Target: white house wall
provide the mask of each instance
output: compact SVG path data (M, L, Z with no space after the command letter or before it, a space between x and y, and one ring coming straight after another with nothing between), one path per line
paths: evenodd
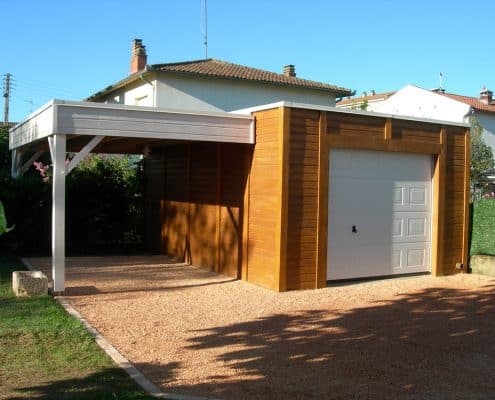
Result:
M140 106L154 107L156 103L155 96L156 81L152 80L144 81L142 80L137 83L134 83L129 89L128 87L119 89L111 94L105 101L105 103L112 104L139 105Z
M483 129L483 137L485 141L492 149L495 155L495 116L491 114L482 112L475 112L475 115Z
M466 122L465 118L469 112L470 107L463 103L415 86L409 85L401 89L386 100L369 104L368 111L373 111L388 114L394 114L446 121L459 122L459 123Z
M312 104L319 106L335 106L335 96L328 92L304 89L231 80L209 79L201 79L185 76L181 77L173 76L158 76L157 81L157 107L171 109L177 109L201 111L230 111L274 102L285 101Z

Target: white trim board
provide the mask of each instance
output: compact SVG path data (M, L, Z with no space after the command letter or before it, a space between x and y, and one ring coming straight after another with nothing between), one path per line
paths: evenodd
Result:
M431 119L405 116L394 114L388 114L375 112L356 110L352 110L328 106L290 102L284 101L268 104L242 109L233 111L233 113L249 115L255 112L273 109L276 108L285 107L305 109L320 111L326 111L336 113L358 115L391 119L396 120L402 120L428 123L449 126L470 127L470 124L457 122Z

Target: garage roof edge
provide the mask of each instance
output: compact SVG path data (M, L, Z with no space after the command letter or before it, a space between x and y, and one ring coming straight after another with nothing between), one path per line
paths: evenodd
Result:
M456 126L469 128L471 124L451 121L423 118L394 114L388 114L375 112L356 110L351 110L328 106L282 101L278 102L233 111L235 113L250 114L254 112L262 111L276 108L285 107L307 109L332 112L336 113L358 115L393 119L420 122L431 123L441 125Z

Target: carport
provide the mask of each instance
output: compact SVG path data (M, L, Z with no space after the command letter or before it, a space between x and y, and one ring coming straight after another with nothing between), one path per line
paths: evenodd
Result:
M52 190L52 275L54 292L63 292L65 288L65 177L90 153L103 153L142 154L146 156L151 146L158 143L165 144L197 142L237 143L254 144L254 119L250 116L227 113L185 112L176 110L96 103L53 100L10 130L9 147L12 151L12 176L20 176L46 151L50 152L53 167ZM67 153L76 153L70 162L66 161Z

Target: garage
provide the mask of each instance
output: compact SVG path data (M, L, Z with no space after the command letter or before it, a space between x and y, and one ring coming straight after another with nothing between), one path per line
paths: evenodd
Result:
M334 280L397 275L431 271L431 209L432 197L431 188L433 159L431 155L395 152L366 151L337 149L330 151L330 160L328 254L327 280Z
M50 149L54 161L53 196L53 274L56 292L64 290L65 269L64 227L65 215L65 175L90 152L144 152L145 158L147 220L151 221L147 235L161 253L197 266L278 291L324 288L329 280L360 278L427 272L437 276L466 271L468 258L470 133L468 125L338 109L329 107L283 102L261 106L233 114L182 113L170 110L103 104L53 101L10 132L10 148L15 151L13 171L20 173L43 151ZM65 166L66 151L79 153ZM23 166L20 160L23 153L34 154Z
M437 276L465 271L467 266L469 219L469 126L458 124L282 102L243 111L255 118L255 146L240 146L190 143L183 149L179 146L169 146L161 155L165 168L162 199L162 253L202 267L278 291L322 288L335 280L427 273ZM160 157L156 148L151 156ZM176 194L178 186L184 193Z

